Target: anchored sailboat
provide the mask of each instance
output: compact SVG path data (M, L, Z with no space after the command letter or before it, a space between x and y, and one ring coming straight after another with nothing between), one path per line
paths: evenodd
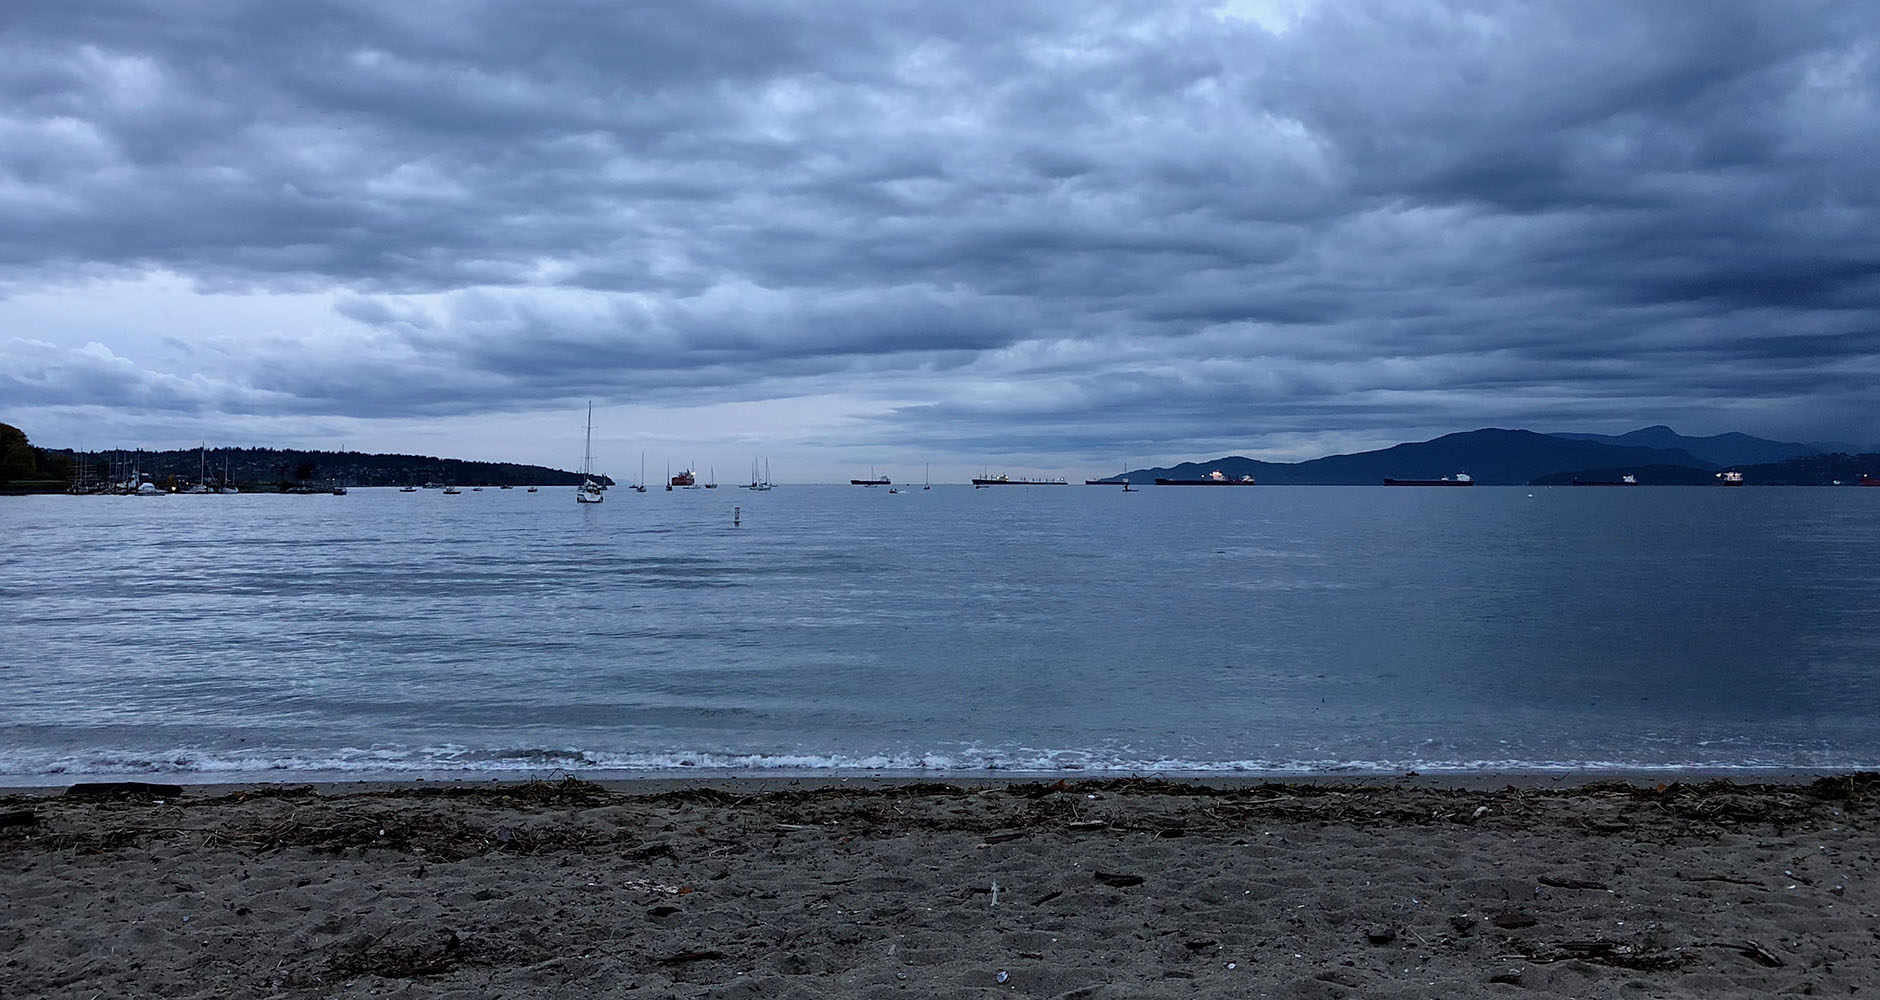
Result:
M206 441L199 451L199 473L197 482L182 492L189 494L209 494L213 492L207 484L206 477Z
M578 503L601 503L605 499L600 485L593 479L591 445L592 421L592 404L590 400L586 430L586 439L584 447L584 459L582 471L584 481L577 490L576 497Z

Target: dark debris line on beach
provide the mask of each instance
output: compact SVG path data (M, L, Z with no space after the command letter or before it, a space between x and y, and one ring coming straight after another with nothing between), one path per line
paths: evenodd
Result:
M782 788L742 793L703 787L644 794L618 791L575 778L491 786L452 784L324 793L311 786L281 786L237 791L214 797L187 796L181 786L79 785L66 799L100 803L158 801L194 813L213 812L218 806L274 800L287 803L309 800L342 807L335 822L300 817L294 809L263 824L119 825L90 833L49 830L40 817L58 814L51 800L30 796L0 797L0 844L105 850L137 843L148 835L198 831L206 844L263 851L299 847L336 851L350 848L422 851L441 861L490 853L530 853L624 844L634 838L619 827L603 830L554 823L484 827L441 810L358 821L379 814L372 806L439 800L530 812L625 806L763 807L790 829L872 833L912 829L980 832L993 844L1041 831L1149 833L1166 838L1241 830L1251 817L1369 828L1455 824L1515 827L1546 820L1595 834L1636 833L1698 837L1747 823L1780 826L1802 820L1826 803L1871 805L1880 795L1880 773L1857 773L1792 786L1714 781L1641 786L1606 781L1572 789L1508 788L1489 791L1308 783L1221 787L1142 778L971 787L933 782L845 787ZM1149 824L1127 818L1096 818L1091 796L1159 797L1193 802ZM915 798L952 799L978 806L915 818L896 813L892 803ZM1548 807L1567 801L1602 805L1590 815L1551 815ZM670 847L638 842L627 844L627 856L652 856ZM1604 883L1556 883L1561 888L1605 888ZM1726 875L1695 879L1729 881Z
M65 798L89 802L162 801L195 812L248 802L313 800L345 807L339 823L300 818L295 811L267 823L225 826L123 825L90 833L48 831L39 820L51 803L42 797L0 796L0 829L16 828L0 842L96 850L128 846L150 835L198 829L207 845L262 850L300 847L336 851L352 848L421 851L442 862L496 852L521 854L623 844L633 838L618 828L606 831L556 824L482 827L456 816L430 812L358 822L376 803L469 802L492 808L530 811L683 805L767 809L788 827L874 834L911 829L982 832L992 844L1042 830L1152 834L1163 837L1238 831L1252 817L1364 828L1453 824L1514 827L1545 820L1597 834L1634 833L1701 837L1737 825L1797 823L1825 803L1872 804L1880 794L1880 773L1860 773L1820 779L1808 785L1742 784L1714 781L1643 786L1608 781L1567 789L1509 787L1487 791L1354 784L1286 783L1223 787L1141 778L970 787L936 782L840 787L783 788L741 793L706 786L647 794L618 791L577 778L498 785L449 784L323 793L312 786L273 786L204 797L186 796L183 787L114 783L75 786ZM1154 824L1095 817L1088 797L1107 795L1194 800L1191 805ZM978 808L916 818L896 814L891 804L915 797L1020 804L1013 808ZM1548 806L1565 801L1601 803L1593 815L1548 815ZM670 850L669 845L627 843L627 856L648 856ZM1558 888L1605 888L1593 883ZM1696 880L1730 880L1713 874Z

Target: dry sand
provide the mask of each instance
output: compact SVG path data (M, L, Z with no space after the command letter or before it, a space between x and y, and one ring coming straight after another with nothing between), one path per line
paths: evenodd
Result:
M1880 988L1875 828L1880 776L1858 775L1787 786L1689 785L1486 790L1286 784L1215 788L1152 781L964 787L928 784L763 790L749 784L645 794L581 782L225 791L89 799L54 795L0 796L0 997L786 997L861 996L1684 997L1875 994Z

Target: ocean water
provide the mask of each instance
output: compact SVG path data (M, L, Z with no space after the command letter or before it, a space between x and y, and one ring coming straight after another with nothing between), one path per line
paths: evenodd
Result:
M1880 489L1472 489L971 487L947 485L929 491L825 486L609 493L604 505L576 505L569 489L330 496L27 497L0 501L0 784L52 783L108 773L236 780L355 775L594 773L1327 773L1419 771L1872 768L1880 760Z

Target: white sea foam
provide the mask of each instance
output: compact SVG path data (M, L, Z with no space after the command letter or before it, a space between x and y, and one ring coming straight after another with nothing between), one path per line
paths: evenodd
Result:
M1318 776L1322 775L1552 773L1764 772L1774 770L1845 771L1880 769L1880 763L1811 754L1792 758L1645 760L1607 759L1540 760L1516 758L1480 759L1198 759L1162 756L1129 757L1077 750L951 748L932 752L852 754L683 752L614 753L565 748L476 748L443 746L423 748L344 748L321 752L296 751L235 753L185 748L162 753L102 750L66 755L0 754L0 777L19 784L52 784L75 778L157 775L188 781L310 780L316 777L517 776L556 772L597 776L641 776L695 774L754 775L1043 775Z

